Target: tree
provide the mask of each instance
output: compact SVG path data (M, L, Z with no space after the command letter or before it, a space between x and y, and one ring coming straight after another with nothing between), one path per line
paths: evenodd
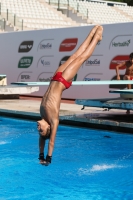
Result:
M133 6L133 0L107 0L110 1L117 2L126 3L130 6Z
M126 3L131 6L133 6L133 1L131 0L125 0L125 4Z

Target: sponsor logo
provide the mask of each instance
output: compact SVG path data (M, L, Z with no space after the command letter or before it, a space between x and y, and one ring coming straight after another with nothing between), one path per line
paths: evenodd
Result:
M129 46L130 42L130 40L126 40L128 41L120 42L112 42L112 46L115 47L122 47Z
M70 38L63 40L61 44L60 43L59 52L71 51L76 47L78 40L78 38Z
M26 74L22 74L21 76L21 80L26 80L30 79L30 76Z
M87 60L85 63L86 66L99 66L100 64L100 60L99 59L96 59L92 60Z
M109 69L113 70L116 69L116 66L128 60L129 60L129 55L117 55L119 56L115 56L111 61L110 64ZM119 69L122 70L126 69L126 66L124 66Z
M37 64L37 67L49 67L51 63L46 56L44 56L40 58Z
M51 49L52 47L52 43L48 43L44 44L40 44L40 49Z
M23 52L28 52L32 49L33 45L33 41L25 41L21 43L19 47L18 52L25 53Z
M50 65L50 61L46 61L42 59L41 60L41 64L44 66L49 66Z
M131 43L131 39L129 38L133 35L119 35L115 37L114 37L110 43L109 48L110 50L111 46L113 48L117 47L115 48L120 47L128 47Z
M102 73L91 73L87 74L84 78L83 81L100 81L101 79ZM93 79L93 77L94 77L94 78Z
M18 67L19 68L26 68L30 67L33 61L33 57L23 57L19 60Z
M42 82L49 82L51 79L53 75L53 72L44 72L40 74L39 75L37 79L37 81Z
M39 43L38 48L38 50L51 50L53 45L53 39L47 39L49 40L45 39L47 40L43 40Z
M100 78L89 78L85 77L84 80L85 81L100 81Z
M33 72L28 72L24 71L26 72L21 72L18 77L17 81L23 82L27 81L31 79L31 73Z
M46 78L41 78L41 76L38 80L38 81L43 82L49 82L50 81L52 77Z

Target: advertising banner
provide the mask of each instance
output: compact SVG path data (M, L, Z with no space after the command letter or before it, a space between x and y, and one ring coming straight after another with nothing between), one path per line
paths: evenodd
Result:
M3 33L0 34L0 42L1 46L0 51L0 74L7 74L7 83L9 84L12 82L35 82L37 81L42 82L49 81L58 67L63 63L76 51L86 38L94 25L88 25L90 26L78 27L64 28L26 31ZM73 81L85 81L116 80L116 66L124 61L129 60L129 54L133 52L133 23L120 23L118 24L104 24L103 27L104 28L102 41L98 43L94 51L92 56L85 61L80 68ZM108 90L115 89L122 89L126 87L126 85L100 85L94 86L73 86L63 92L62 98L73 99L88 99L109 98L118 97L118 94L110 94ZM43 96L48 86L40 86L40 90L32 95L37 96ZM122 80L125 72L125 66L120 69L120 76Z

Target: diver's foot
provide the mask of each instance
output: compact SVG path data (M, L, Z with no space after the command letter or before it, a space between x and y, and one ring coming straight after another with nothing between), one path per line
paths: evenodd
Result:
M98 37L98 41L101 41L102 39L103 27L101 26L100 25L97 29L96 34Z
M93 37L97 30L99 26L100 25L97 25L93 27L89 35L91 35Z

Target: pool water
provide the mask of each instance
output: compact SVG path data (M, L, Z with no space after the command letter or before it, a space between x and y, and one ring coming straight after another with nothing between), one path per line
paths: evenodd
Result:
M58 129L52 161L51 165L46 167L39 164L38 155L38 134L36 128L36 122L9 118L0 117L0 131L1 129L0 138L0 200L46 200L60 200L64 199L69 200L133 200L133 135L128 133L124 134L102 130L97 130L86 128L82 128L66 126L59 126Z

